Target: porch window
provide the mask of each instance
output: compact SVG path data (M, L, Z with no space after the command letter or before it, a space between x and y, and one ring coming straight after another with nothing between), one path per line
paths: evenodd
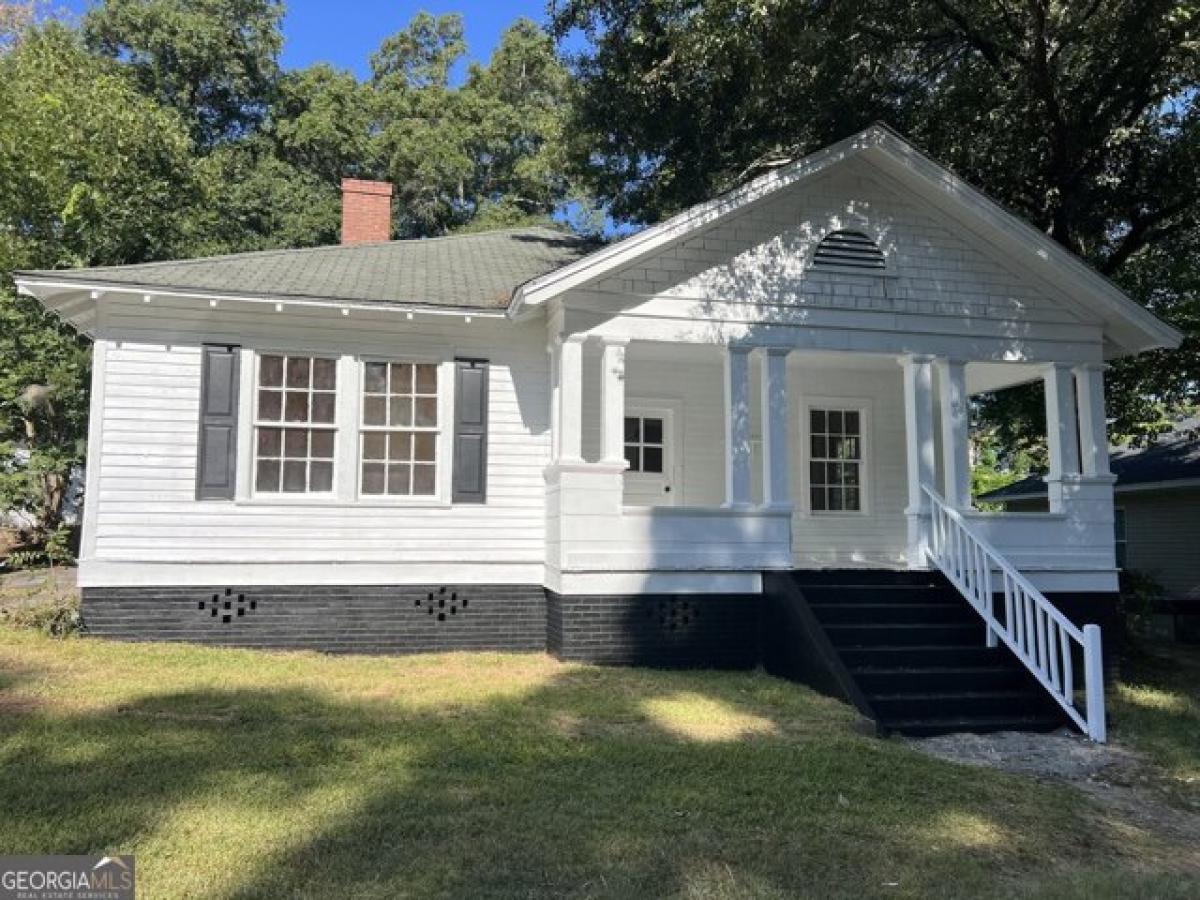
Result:
M330 493L333 487L336 393L336 360L305 355L281 354L264 354L258 357L254 422L255 438L255 490L260 493Z
M381 496L432 496L436 493L437 477L436 455L440 429L438 413L438 365L431 363L378 361L364 363L360 439L361 457L360 492L364 495Z
M858 512L862 510L863 416L859 409L811 409L809 423L810 458L809 471L810 508L814 512Z
M630 472L661 474L664 468L665 424L661 417L639 416L627 416L624 421L624 453Z

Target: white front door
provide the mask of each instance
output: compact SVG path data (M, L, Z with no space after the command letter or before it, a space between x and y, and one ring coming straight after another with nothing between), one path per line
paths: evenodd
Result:
M678 503L676 452L677 439L674 410L665 407L643 406L628 404L624 424L624 454L628 467L625 473L624 503L631 506L674 505Z

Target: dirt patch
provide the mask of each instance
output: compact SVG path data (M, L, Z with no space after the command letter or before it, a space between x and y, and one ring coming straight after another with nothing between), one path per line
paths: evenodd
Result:
M1072 732L1063 730L1049 734L1006 732L991 734L958 734L908 741L911 746L926 754L949 761L997 769L1035 779L1070 785L1093 801L1098 812L1098 826L1115 835L1128 838L1131 852L1135 849L1141 863L1200 876L1200 809L1173 798L1161 775L1142 754L1120 744L1095 744Z
M35 569L0 574L0 621L7 614L23 609L32 608L78 597L79 592L76 583L76 569L72 567L57 567L48 569Z

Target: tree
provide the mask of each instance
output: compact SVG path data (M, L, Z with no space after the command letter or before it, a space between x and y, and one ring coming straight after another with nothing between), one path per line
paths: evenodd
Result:
M0 509L21 511L33 523L28 539L42 544L59 524L64 493L72 471L83 462L87 407L88 343L30 299L15 296L9 274L15 268L110 264L172 256L183 238L178 212L196 197L187 133L178 116L141 95L117 64L87 54L72 31L53 24L24 32L14 50L0 56L0 200L0 382Z
M1162 253L1169 247L1194 246L1198 227L1200 148L1200 12L1194 3L1177 0L979 0L970 4L956 0L778 0L557 0L552 6L553 30L559 37L578 27L591 39L590 48L573 60L577 82L570 128L574 165L618 217L635 221L654 220L713 194L765 166L802 155L881 119L1091 263L1165 318L1190 332L1185 349L1151 374L1146 360L1118 366L1111 379L1110 410L1124 432L1153 428L1145 413L1197 398L1194 260L1172 264Z
M461 88L450 85L450 73L466 51L460 16L433 17L422 12L401 33L386 40L372 60L380 128L377 146L383 172L397 187L400 236L421 236L465 229L546 221L574 192L563 172L562 139L570 77L558 59L551 39L533 23L522 19L506 30L487 66L472 65Z
M284 9L280 0L108 0L89 9L82 26L89 48L123 62L135 73L139 86L147 94L183 116L198 147L205 149L253 130L266 116L279 73L278 56L282 43L280 24Z

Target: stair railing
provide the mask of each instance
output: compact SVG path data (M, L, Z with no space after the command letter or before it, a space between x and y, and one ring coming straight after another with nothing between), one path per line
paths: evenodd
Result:
M933 562L983 619L987 629L987 645L993 647L1002 640L1092 741L1105 742L1106 727L1101 634L1100 626L1090 623L1081 629L1068 619L1002 555L974 529L966 519L929 486L922 489L933 503L928 552ZM1076 696L1074 668L1074 645L1079 645L1083 661L1084 705L1081 712ZM995 616L995 572L999 575L1003 598L1004 621Z

